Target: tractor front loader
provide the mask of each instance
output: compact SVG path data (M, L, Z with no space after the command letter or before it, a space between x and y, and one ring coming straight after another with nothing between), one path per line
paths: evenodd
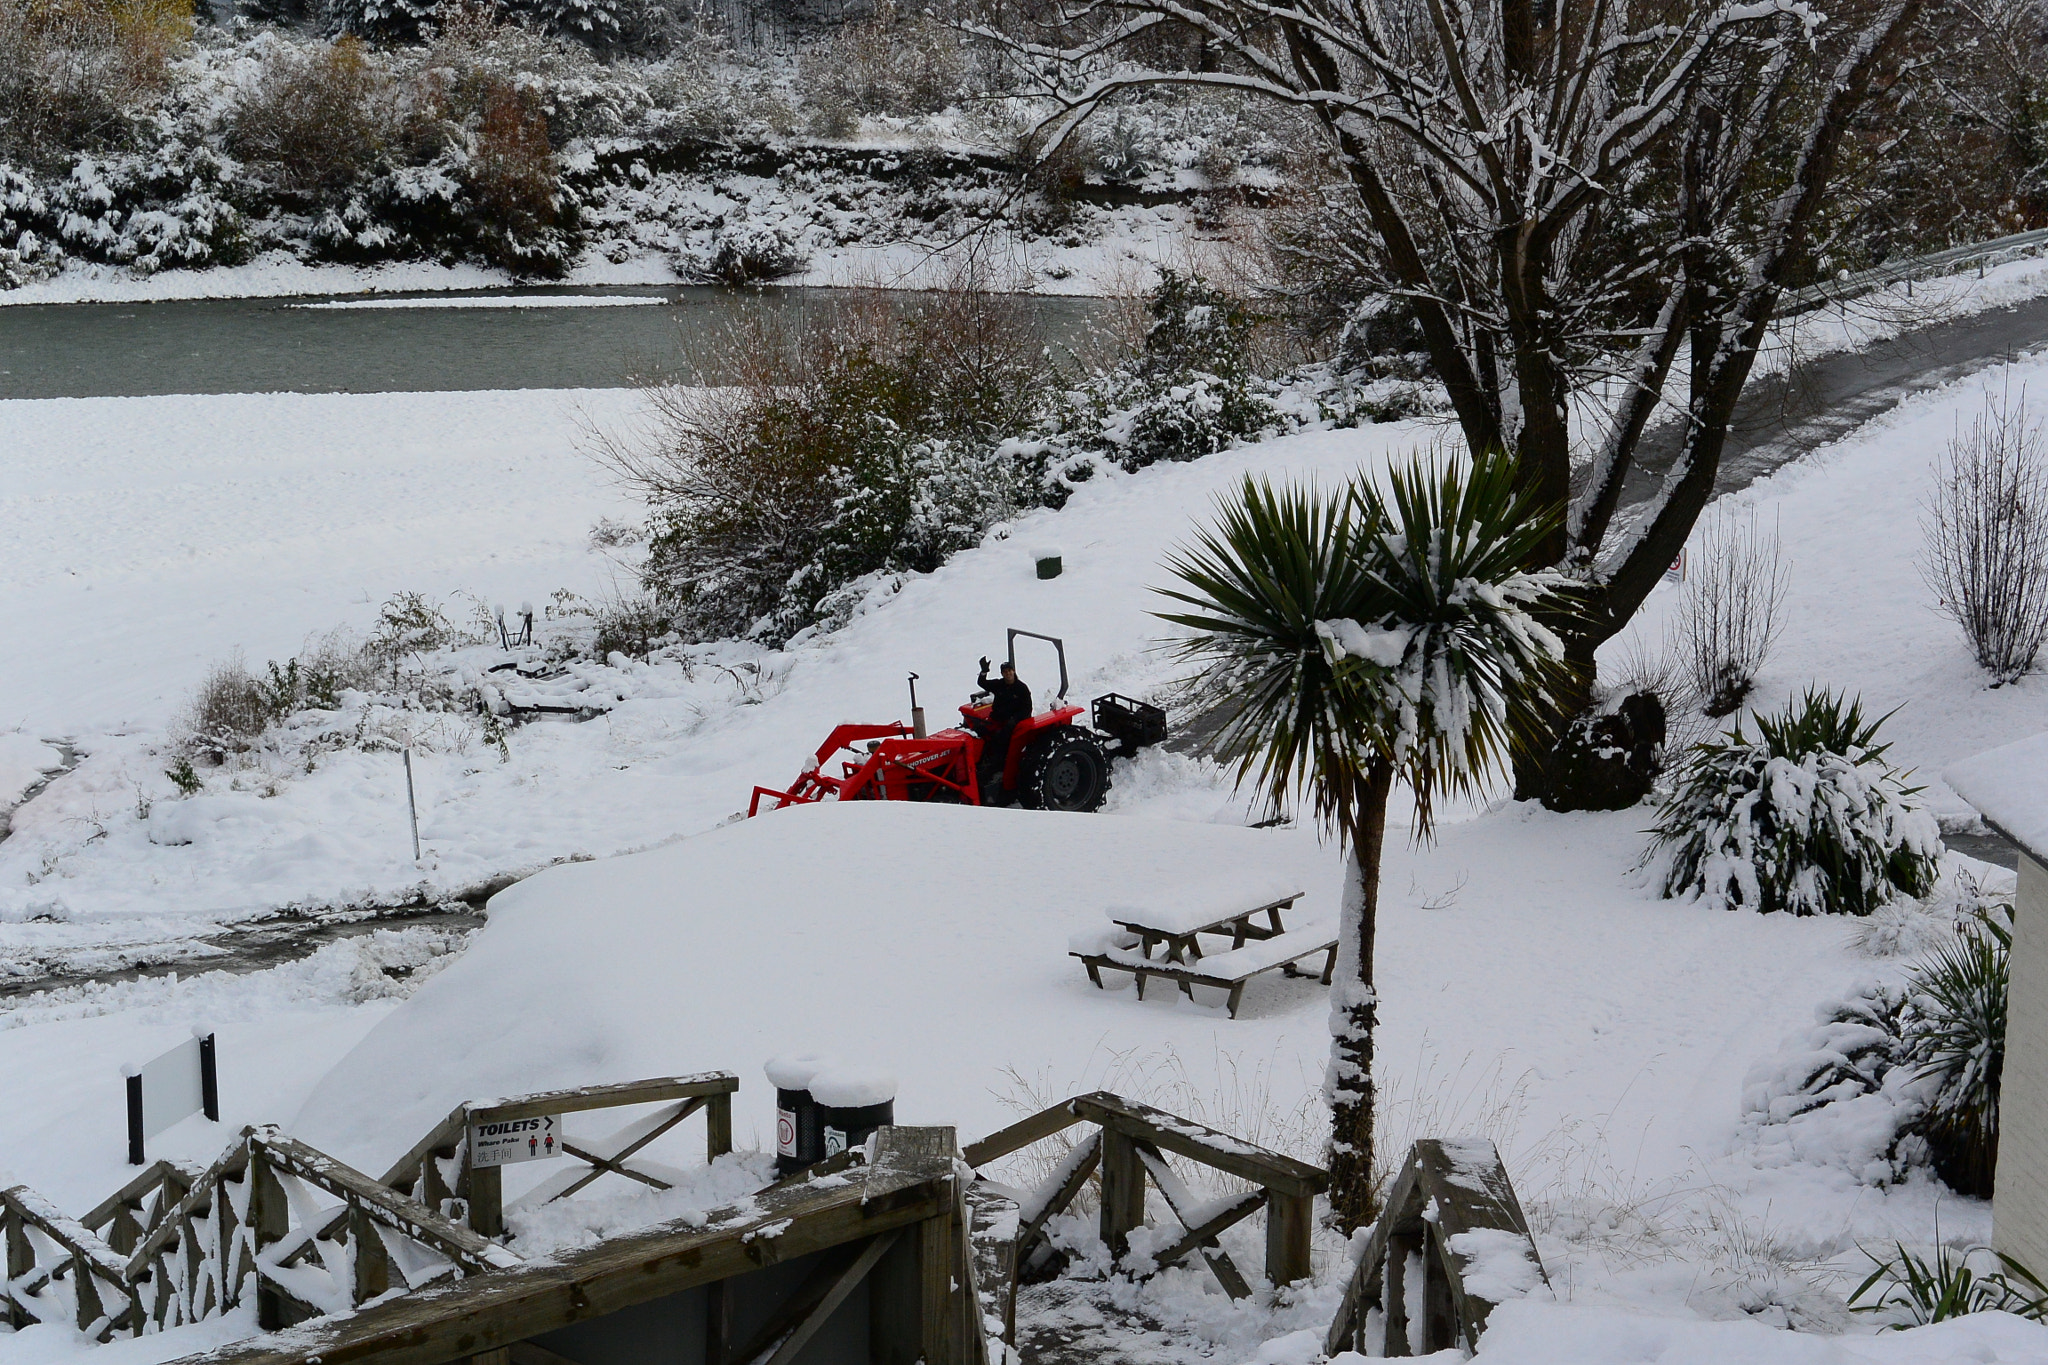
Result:
M989 704L982 693L960 707L960 725L925 735L911 677L912 715L920 724L842 724L831 731L808 766L786 790L755 786L747 815L792 805L828 800L873 799L987 805L978 778L987 739ZM1007 644L1012 665L1019 636L1044 641L1057 650L1060 675L1058 705L1020 721L1011 735L1003 767L1003 784L1026 808L1093 812L1109 790L1111 758L1127 756L1166 737L1166 715L1159 707L1114 693L1096 699L1090 708L1065 703L1069 683L1062 640L1012 628ZM1076 722L1086 712L1093 727Z

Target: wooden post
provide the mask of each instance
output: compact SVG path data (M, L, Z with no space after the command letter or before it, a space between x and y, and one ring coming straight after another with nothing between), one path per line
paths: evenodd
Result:
M246 1218L249 1234L251 1262L247 1270L256 1277L257 1317L259 1327L267 1331L281 1330L286 1324L282 1297L263 1277L257 1263L264 1249L282 1239L289 1230L290 1209L287 1194L261 1147L252 1144L248 1170L249 1192Z
M1267 1204L1266 1257L1266 1275L1275 1288L1311 1276L1311 1238L1313 1218L1313 1196L1284 1194L1269 1190Z
M71 1260L77 1328L82 1334L95 1335L93 1329L104 1314L101 1297L88 1261L81 1255L74 1254Z
M11 1286L30 1274L35 1266L34 1246L27 1236L21 1217L11 1207L0 1211L0 1223L4 1223L7 1275L7 1313L10 1326L18 1330L36 1321L14 1298Z
M1445 1254L1440 1226L1432 1223L1425 1225L1424 1252L1425 1283L1423 1300L1424 1318L1424 1351L1433 1352L1462 1346L1452 1299L1450 1281L1443 1258Z
M375 1224L361 1204L350 1200L348 1221L348 1235L352 1251L353 1273L351 1291L351 1302L358 1306L387 1292L391 1288L389 1254Z
M1135 1142L1130 1136L1114 1128L1102 1128L1100 1173L1101 1191L1100 1236L1115 1260L1121 1260L1128 1252L1128 1233L1143 1224L1145 1208L1144 1168Z
M1385 1332L1384 1355L1405 1357L1412 1354L1409 1329L1407 1271L1409 1258L1420 1250L1420 1237L1396 1232L1389 1236L1387 1242L1385 1280Z
M705 1358L708 1365L727 1365L732 1351L732 1336L734 1321L734 1299L731 1281L722 1280L706 1286L706 1343Z
M504 1233L502 1205L502 1174L500 1168L469 1166L466 1171L466 1198L471 1230L486 1238L495 1239Z
M707 1162L732 1151L732 1097L729 1092L708 1096L706 1102Z
M919 1316L923 1360L929 1365L963 1365L954 1349L953 1340L957 1314L953 1311L954 1259L950 1217L933 1217L918 1224Z

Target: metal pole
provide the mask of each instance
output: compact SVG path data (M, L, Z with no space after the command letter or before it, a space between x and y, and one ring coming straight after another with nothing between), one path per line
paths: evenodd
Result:
M419 861L421 854L417 816L417 810L409 746L402 751L403 755L415 862Z

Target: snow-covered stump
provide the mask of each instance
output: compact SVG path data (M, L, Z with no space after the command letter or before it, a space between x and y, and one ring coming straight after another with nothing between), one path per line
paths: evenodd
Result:
M1385 1208L1357 1253L1344 1297L1325 1340L1329 1355L1350 1349L1374 1355L1425 1355L1444 1349L1476 1350L1490 1312L1497 1304L1547 1289L1548 1281L1510 1181L1492 1143L1484 1139L1425 1139L1413 1145L1392 1188Z

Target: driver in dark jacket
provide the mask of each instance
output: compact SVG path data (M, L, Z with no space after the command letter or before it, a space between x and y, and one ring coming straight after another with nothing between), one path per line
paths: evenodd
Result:
M998 789L998 777L1004 772L1011 739L1017 724L1032 715L1033 701L1029 687L1018 678L1013 662L1006 661L1000 666L1000 678L993 680L988 677L989 658L983 656L976 688L989 692L992 698L989 717L983 729L985 742L977 772L977 781L985 804L1008 805L1015 799L1014 789L1005 785Z

